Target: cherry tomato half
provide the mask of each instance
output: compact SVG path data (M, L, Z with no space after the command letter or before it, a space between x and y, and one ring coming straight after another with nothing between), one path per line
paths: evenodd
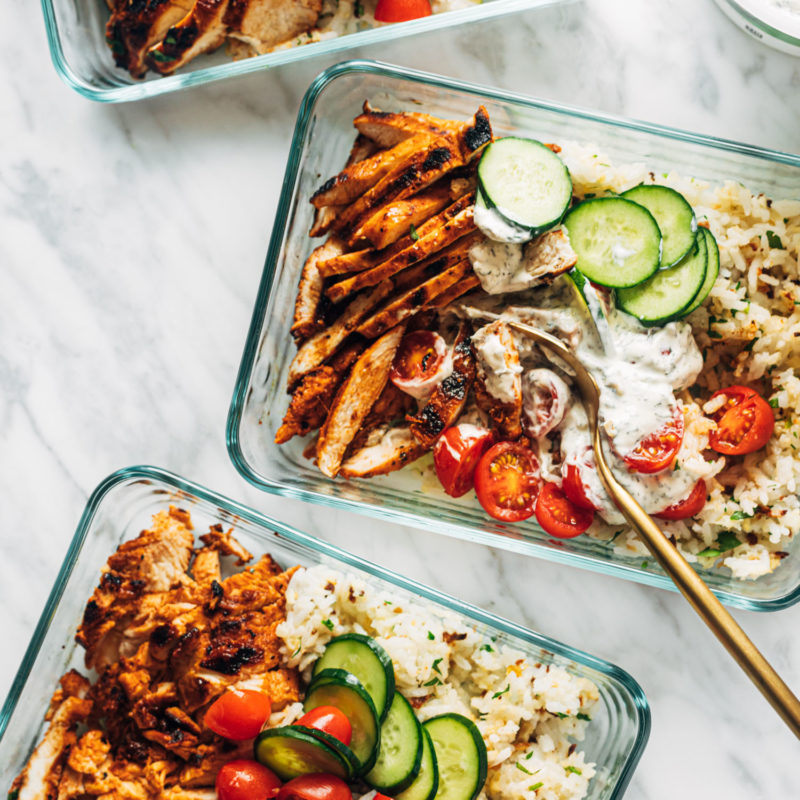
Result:
M688 496L687 498L668 507L663 511L654 515L662 519L673 520L678 520L688 518L694 516L700 512L706 503L707 493L705 482L703 479L699 479Z
M229 762L222 767L217 775L216 782L216 788L218 800L266 800L275 796L281 786L281 782L273 772L256 761L242 759Z
M623 456L626 465L632 470L642 473L649 474L661 471L671 465L681 446L684 434L684 425L682 413L677 412L674 418L659 430L643 438L632 452Z
M400 22L428 16L432 14L432 9L429 0L380 0L377 4L374 16L377 22Z
M480 458L492 443L493 437L489 430L471 424L463 423L446 429L434 446L434 465L437 476L446 493L453 497L461 497L473 487L473 476Z
M205 725L218 735L236 741L245 740L257 736L271 712L271 702L269 696L262 692L250 690L229 689L210 706L205 715Z
M570 501L577 506L582 509L594 512L597 509L588 497L586 488L581 478L580 468L574 464L566 464L563 471L563 477L562 488L563 492Z
M352 794L346 783L336 776L325 774L311 774L300 776L291 780L285 784L277 795L277 800L352 800Z
M479 501L489 515L500 521L513 522L524 520L533 515L540 482L540 465L534 453L526 446L517 442L501 442L494 445L486 451L479 462L474 475L475 490Z
M594 512L580 507L573 503L555 483L545 482L540 490L535 509L536 519L539 524L548 534L561 538L572 538L585 532L593 522Z
M390 380L401 390L419 399L427 396L446 375L445 370L451 371L452 363L448 357L448 349L443 337L434 331L418 330L404 336L394 357L390 373Z
M711 401L720 396L727 398L725 404L711 416L717 421L717 429L709 434L709 444L716 451L725 455L741 455L757 451L766 445L774 431L775 421L773 411L767 402L755 391L746 387L737 385L717 391L712 395Z
M335 707L322 705L313 709L301 717L296 724L302 726L317 729L334 737L344 744L349 746L352 736L352 726L347 716L339 709Z

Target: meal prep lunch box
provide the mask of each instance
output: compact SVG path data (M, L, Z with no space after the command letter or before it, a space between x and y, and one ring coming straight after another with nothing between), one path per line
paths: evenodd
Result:
M383 111L418 109L443 118L469 119L481 103L486 106L496 134L522 133L544 141L575 140L592 144L620 163L643 162L657 172L670 171L714 183L736 179L753 191L779 198L795 196L800 185L800 157L668 128L579 110L419 72L363 61L349 61L326 70L310 87L300 109L266 262L228 418L227 445L234 464L247 481L266 491L331 507L351 509L367 515L563 563L568 563L663 588L676 588L653 560L615 553L613 544L583 536L559 541L548 536L532 521L509 525L490 520L472 497L454 499L421 479L414 466L376 479L344 481L327 479L302 453L304 444L297 438L279 447L273 440L287 405L286 374L296 348L289 333L300 269L315 243L308 235L314 210L308 199L323 178L336 172L344 162L354 137L352 120L365 100ZM703 569L700 573L724 603L741 608L767 611L786 607L800 600L800 541L796 538L786 546L788 554L775 571L754 581L735 580L726 568Z
M75 632L105 562L123 540L131 539L150 524L152 515L174 504L190 512L197 531L218 523L235 529L235 537L254 554L270 553L282 566L326 564L409 601L423 599L431 613L454 614L481 633L524 652L543 664L555 664L596 683L600 695L581 746L587 760L596 762L597 771L586 796L591 800L614 800L621 797L647 741L650 724L649 705L640 687L627 673L612 664L514 624L326 544L168 472L150 467L134 467L117 471L98 486L88 502L32 640L0 714L0 762L7 785L20 770L41 734L49 699L61 675L72 667L83 670L83 651L74 641Z

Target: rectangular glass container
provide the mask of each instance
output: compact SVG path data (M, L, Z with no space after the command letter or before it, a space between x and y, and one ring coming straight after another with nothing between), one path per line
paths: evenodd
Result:
M591 780L588 800L615 800L621 797L647 741L650 724L649 706L641 689L631 676L612 664L514 624L382 568L282 524L171 473L151 467L133 467L116 472L99 485L88 502L32 640L0 714L0 768L6 789L43 733L44 715L59 677L72 667L83 671L83 651L73 640L85 605L97 583L102 567L121 542L132 538L149 525L152 515L173 503L189 511L198 534L217 523L234 527L236 537L257 556L267 551L284 567L325 563L379 588L418 603L421 598L432 613L453 613L485 635L520 650L541 663L558 665L597 684L600 698L580 746L588 761L597 763L597 776Z
M198 57L169 77L150 73L145 80L134 79L126 71L115 66L111 51L105 39L105 26L110 14L105 0L41 0L51 57L57 72L64 82L83 96L102 102L132 101L218 80L369 45L382 43L404 37L533 8L545 7L573 0L480 0L470 7L437 14L411 21L380 26L333 38L236 61L226 55L224 46L214 53Z
M369 480L330 480L302 455L303 443L296 438L281 447L273 439L287 406L286 377L295 348L289 332L300 270L315 242L308 236L313 209L308 200L323 178L335 173L343 164L354 137L352 121L366 98L380 110L420 109L440 117L469 118L480 104L486 105L496 134L522 133L544 141L575 140L594 144L618 163L643 162L656 172L671 171L716 183L730 178L775 198L800 197L800 157L649 124L592 113L437 76L365 61L351 61L328 69L311 85L300 109L263 275L228 418L227 443L232 460L244 478L266 491L331 506L350 509L375 517L559 562L568 563L663 588L676 588L654 560L616 555L611 544L583 536L562 541L549 537L532 521L510 525L490 520L473 498L454 499L431 487L422 487L418 475L405 470ZM726 568L701 569L701 574L725 604L764 612L786 607L800 600L800 537L786 544L789 555L773 573L751 581L734 580Z

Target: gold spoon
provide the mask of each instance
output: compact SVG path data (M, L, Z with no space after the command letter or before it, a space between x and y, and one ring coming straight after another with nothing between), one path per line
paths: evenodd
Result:
M796 736L800 739L800 701L793 693L698 574L628 491L617 481L610 469L603 452L598 419L600 391L597 383L578 358L557 338L528 325L514 321L507 321L510 327L528 336L567 364L574 373L574 378L587 414L597 468L604 487L628 522L638 533L653 555L687 600Z

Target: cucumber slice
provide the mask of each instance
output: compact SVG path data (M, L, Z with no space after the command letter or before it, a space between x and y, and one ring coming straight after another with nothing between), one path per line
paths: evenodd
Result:
M708 250L704 236L698 232L695 239L695 248L678 265L659 271L648 280L638 286L617 291L617 304L620 309L634 316L647 326L662 324L682 315L689 307L703 286L707 269L707 258Z
M474 207L474 222L483 234L494 241L510 243L525 243L531 240L532 234L529 229L520 226L504 218L496 208L489 207L480 188L477 189Z
M300 731L318 739L343 758L347 762L351 778L359 773L361 765L358 759L350 748L335 737L319 729L293 724L292 729Z
M304 774L325 773L332 774L348 781L354 774L346 757L316 736L310 734L302 727L291 726L265 730L259 734L254 743L254 758L273 771L281 780L286 781Z
M693 209L681 194L666 186L641 184L620 195L645 207L654 217L662 235L661 267L666 268L675 265L688 255L694 246L697 227Z
M367 772L372 768L378 756L380 740L380 725L377 713L370 695L356 677L342 670L324 670L309 687L303 705L305 713L323 705L335 706L349 718L352 728L352 736L350 747L360 764L359 773Z
M478 177L480 188L489 207L494 208L508 221L531 231L532 236L538 235L559 222L569 206L572 196L572 182L566 166L559 157L539 141L514 137L506 137L489 144L483 152L478 168Z
M714 284L719 274L719 249L713 234L706 227L699 227L698 230L704 237L708 252L708 260L704 282L695 298L690 305L683 313L684 316L690 314L703 303Z
M439 786L435 800L474 800L482 790L487 777L487 759L486 746L475 724L464 716L452 713L448 713L431 719L424 723L424 727L431 736L439 771Z
M329 642L323 654L314 665L313 677L328 669L341 669L355 676L367 691L372 699L381 720L385 718L391 704L395 686L394 671L390 658L381 646L368 636L353 633L339 636Z
M395 800L434 800L439 786L439 778L438 767L431 738L427 731L422 726L422 754L420 770L415 780L406 790L395 795Z
M390 709L381 726L381 743L379 755L373 768L365 777L366 782L374 789L392 795L409 787L417 776L420 770L423 751L423 742L422 729L410 704L399 692L395 692Z
M661 233L653 216L641 205L620 197L604 197L587 200L574 207L566 216L564 224L568 232L571 246L578 256L577 267L582 274L590 280L601 285L618 288L634 286L649 278L660 267Z

